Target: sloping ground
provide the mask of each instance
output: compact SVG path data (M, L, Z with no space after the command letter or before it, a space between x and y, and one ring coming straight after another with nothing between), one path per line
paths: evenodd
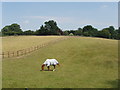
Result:
M90 38L81 37L77 38L71 38L60 42L53 45L50 45L41 49L30 55L22 58L16 59L18 58L3 60L3 83L2 81L3 88L13 88L17 87L22 88L28 87L29 88L113 88L117 87L118 73L118 51L117 53L118 47L118 41L116 40L112 40L102 39ZM58 67L57 66L57 71L51 72L53 71L40 71L41 64L48 58L56 58L62 66Z
M3 51L2 49L3 52L10 51L15 51L28 48L39 45L49 42L53 41L59 38L63 38L64 36L59 37L61 36L10 36L8 37L3 37L2 40Z

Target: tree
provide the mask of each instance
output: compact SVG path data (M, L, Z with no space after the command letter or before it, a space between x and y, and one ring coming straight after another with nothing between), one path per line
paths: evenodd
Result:
M98 36L99 37L106 38L110 38L111 34L108 29L109 28L104 28L103 30L99 31Z
M11 24L13 25L6 26L1 30L3 35L22 35L22 31L23 32L20 27L20 25L16 24Z
M68 31L64 31L64 33L63 31L64 35L69 35Z
M116 31L117 34L115 39L116 39L120 40L120 26Z
M72 30L68 31L69 34L72 33L75 35L75 30Z
M110 34L110 38L113 39L117 36L116 35L115 28L113 26L109 26L108 31L109 29Z
M1 30L3 36L4 35L9 35L8 31L9 33L9 27L11 26L6 26Z
M2 32L0 30L0 38L2 36Z
M49 21L44 23L47 24L45 26L47 30L48 30L50 35L62 35L63 31L62 33L62 30L58 27L56 22L52 20Z
M47 35L47 32L43 25L42 25L39 30L36 30L36 35Z
M77 28L79 29L75 31L75 35L79 35L79 36L83 35L83 30L81 28Z
M28 30L26 31L24 31L23 34L26 35L34 35L34 31Z
M82 32L83 35L86 36L94 36L92 37L97 36L98 30L97 29L92 27L91 25L86 25L88 26L84 26Z
M37 30L38 35L62 35L63 34L62 30L58 27L56 22L52 20L49 21L44 23L45 25L44 26L42 25L39 30Z
M100 37L112 39L116 39L117 37L117 31L114 30L116 29L112 26L107 27L109 28L105 28L98 32L98 37Z

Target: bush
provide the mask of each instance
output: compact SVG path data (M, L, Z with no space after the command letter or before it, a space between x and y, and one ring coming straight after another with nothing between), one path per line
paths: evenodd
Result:
M74 36L74 34L72 33L70 33L69 36Z

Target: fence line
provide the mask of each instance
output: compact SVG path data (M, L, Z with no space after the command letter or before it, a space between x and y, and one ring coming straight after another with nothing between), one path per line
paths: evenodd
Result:
M4 58L17 57L25 55L35 51L43 47L53 44L58 42L69 38L69 36L64 38L59 38L53 41L41 44L42 45L39 45L25 49L23 49L15 51L2 52L2 54L1 53L0 56L1 54L3 59Z

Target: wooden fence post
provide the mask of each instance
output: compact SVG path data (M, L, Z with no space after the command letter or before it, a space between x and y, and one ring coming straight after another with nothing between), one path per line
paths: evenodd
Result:
M31 53L33 51L31 46L30 50L31 48Z
M27 48L27 53L29 53L29 48Z
M21 57L23 54L23 50L21 50Z
M22 51L22 55L24 55L24 48Z
M41 43L40 48L42 48L42 44Z
M13 58L14 56L14 50L13 52Z
M24 53L26 56L26 50L25 48L25 53Z
M4 56L4 52L2 52L2 58L6 58Z
M5 55L5 52L2 52L2 58L9 57L7 58L12 57L23 55L27 55L26 54L34 51L46 46L48 46L63 40L65 40L72 37L69 36L65 38L60 38L56 40L54 40L50 42L41 44L27 49L19 50L14 52L13 50L13 52L9 52L9 50ZM16 54L16 52L17 52L17 53ZM11 56L11 54L12 54L12 55Z
M10 56L10 52L8 52L8 59Z
M37 45L37 49L38 51L38 47Z
M23 55L25 55L25 49L23 49Z
M22 55L22 50L20 50L21 55L20 53L21 57Z
M19 51L17 51L17 56L19 56Z
M39 45L37 47L39 50Z

